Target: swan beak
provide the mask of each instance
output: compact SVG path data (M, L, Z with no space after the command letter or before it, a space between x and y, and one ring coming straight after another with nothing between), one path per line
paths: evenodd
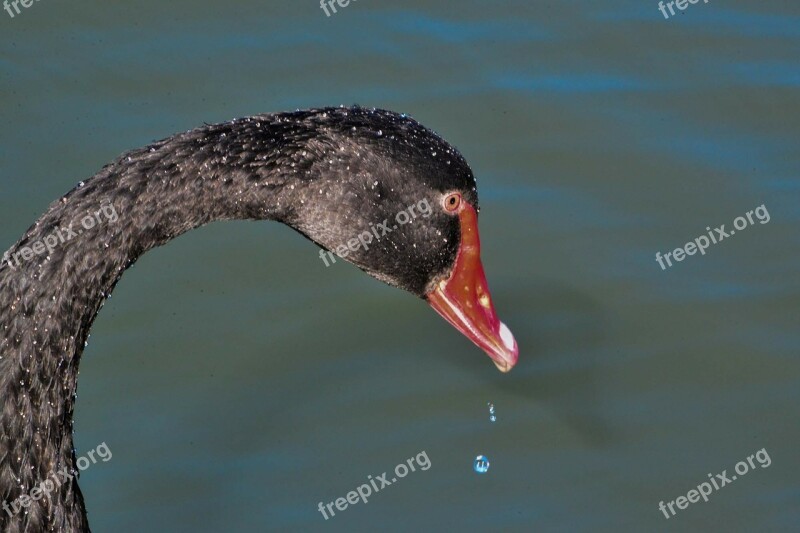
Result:
M473 207L463 201L459 215L461 226L461 242L453 270L448 279L439 281L433 290L426 294L426 299L433 309L458 330L487 353L501 372L509 372L518 360L518 346L509 328L497 318L480 258L480 243L477 222L477 215Z

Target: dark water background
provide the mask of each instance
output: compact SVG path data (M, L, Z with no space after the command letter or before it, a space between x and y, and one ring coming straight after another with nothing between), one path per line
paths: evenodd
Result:
M41 0L13 19L0 11L0 250L10 247L51 201L125 150L198 125L256 113L352 102L409 113L459 147L478 175L485 263L498 312L521 343L520 364L508 375L500 375L483 354L415 298L374 281L347 264L324 268L313 245L278 224L237 222L205 227L145 256L124 278L99 317L82 363L76 421L78 456L106 441L113 460L89 468L80 480L96 532L178 531L797 531L800 526L800 312L800 208L800 7L796 1L702 1L666 21L654 1L456 2L358 0L327 19L315 0L283 2ZM317 508L424 450L433 464L325 522ZM764 203L772 217L662 272L654 258ZM674 499L764 447L773 463L757 469L666 521L657 503ZM473 473L470 461L482 452L493 464L486 476ZM495 402L499 421L489 424L486 401Z

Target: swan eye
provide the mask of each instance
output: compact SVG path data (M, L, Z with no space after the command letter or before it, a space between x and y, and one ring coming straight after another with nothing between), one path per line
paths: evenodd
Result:
M459 207L461 203L462 198L459 193L453 193L446 196L444 200L444 207L446 211L451 212L455 212Z

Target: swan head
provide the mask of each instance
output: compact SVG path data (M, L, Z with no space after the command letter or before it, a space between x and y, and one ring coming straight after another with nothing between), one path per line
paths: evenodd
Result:
M501 371L508 372L517 362L518 346L509 329L497 317L481 262L478 223L479 204L475 177L463 156L438 135L407 116L388 111L359 108L329 108L309 111L300 117L308 133L298 135L291 157L303 160L295 164L290 188L283 187L283 193L292 196L283 204L293 206L284 221L324 248L319 255L327 265L340 258L352 263L377 279L410 292L427 301L435 311L487 353Z

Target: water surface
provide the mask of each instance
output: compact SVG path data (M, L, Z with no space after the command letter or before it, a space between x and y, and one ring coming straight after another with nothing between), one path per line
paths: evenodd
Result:
M653 1L521 2L358 0L327 19L316 1L193 1L118 3L41 0L12 20L0 11L0 248L7 249L53 200L123 151L198 125L261 112L353 103L408 112L460 148L478 176L484 261L498 311L521 345L520 364L502 376L483 354L415 298L382 285L342 262L325 269L313 245L278 224L235 222L205 227L145 256L124 278L99 317L82 363L76 425L78 455L106 441L114 459L86 470L81 481L94 531L671 531L796 531L800 518L798 273L799 269L800 7L785 1L699 3L665 21ZM772 218L662 272L654 258L764 203ZM773 461L667 520L657 508L764 447ZM317 508L424 450L432 463L326 522ZM471 464L478 453L491 458L491 471L477 476ZM494 425L487 421L487 400L503 414Z

